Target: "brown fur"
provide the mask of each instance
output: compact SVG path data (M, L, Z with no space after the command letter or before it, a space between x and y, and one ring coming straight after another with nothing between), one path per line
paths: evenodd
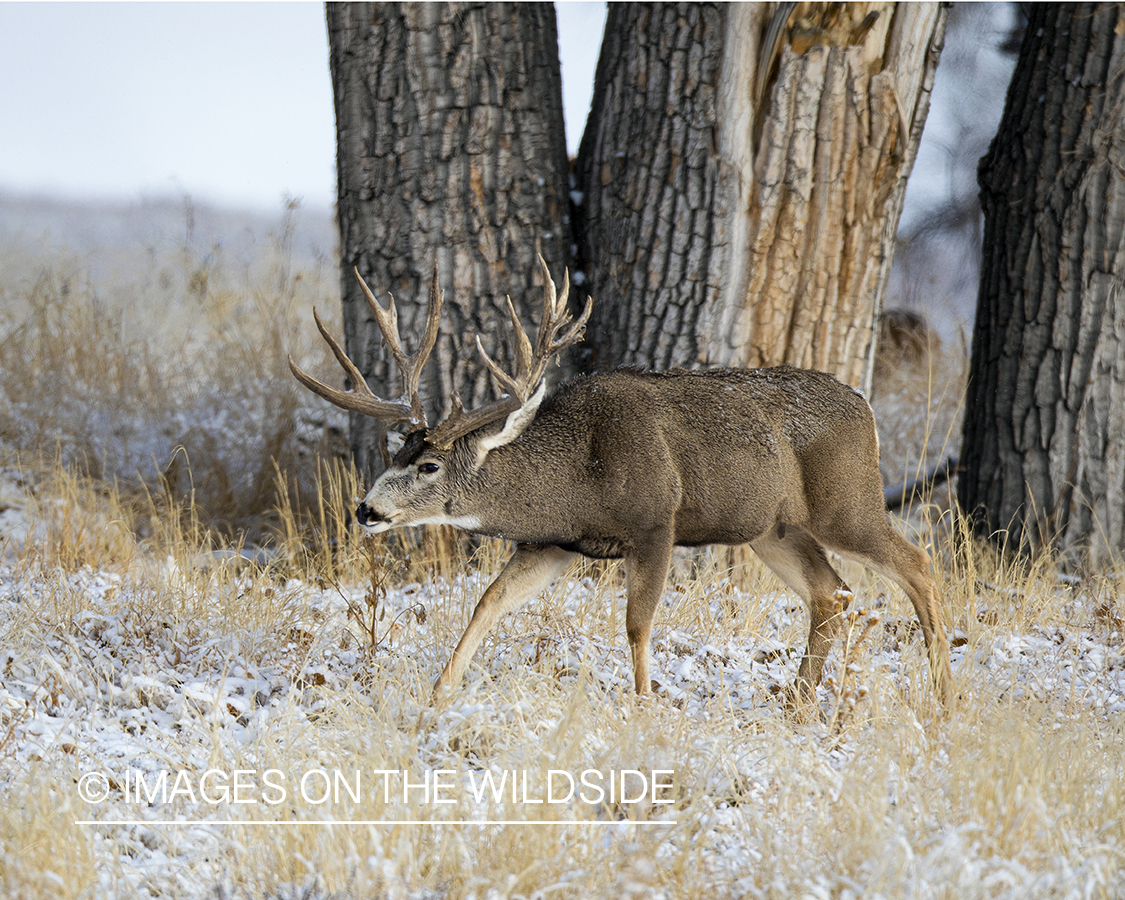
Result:
M899 584L912 602L925 638L938 697L947 702L951 686L948 650L927 555L904 539L887 519L878 462L878 444L872 413L863 396L823 373L783 367L754 370L649 373L627 370L575 380L545 400L517 438L480 456L480 440L499 429L493 425L461 437L447 451L428 445L425 432L414 433L356 512L370 530L444 520L478 533L501 536L518 542L514 557L483 596L466 631L435 688L436 694L459 683L479 643L498 618L545 589L577 554L625 559L628 581L626 628L632 650L637 693L649 691L649 645L653 617L664 588L673 546L748 543L779 578L802 597L811 612L808 648L799 670L798 693L807 699L819 681L841 604L851 593L827 560L826 549L859 561Z

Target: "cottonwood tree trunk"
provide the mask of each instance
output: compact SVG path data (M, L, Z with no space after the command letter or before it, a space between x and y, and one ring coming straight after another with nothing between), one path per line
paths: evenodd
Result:
M377 394L397 397L400 383L352 271L356 267L382 303L391 292L397 301L404 344L412 351L423 328L427 293L434 261L446 299L441 333L422 386L432 424L457 389L468 408L483 402L491 391L470 339L478 333L491 353L509 330L504 296L509 294L526 327L536 327L542 286L536 256L542 253L557 280L567 265L570 241L568 180L555 14L551 3L329 3L327 18L337 126L339 218L346 348ZM351 441L357 465L368 477L382 468L378 422L352 414Z
M791 364L831 371L853 385L866 385L873 356L874 325L881 303L905 188L924 121L944 32L945 10L937 4L798 4L610 4L590 115L579 153L578 174L583 200L578 231L580 251L595 303L588 339L597 369L627 363L646 367Z
M1000 128L978 171L985 222L981 278L965 418L959 501L973 515L976 531L1020 551L1060 548L1076 559L1087 550L1090 564L1101 565L1125 551L1125 144L1125 14L1117 4L1046 4L1029 6L1029 23L1009 91Z

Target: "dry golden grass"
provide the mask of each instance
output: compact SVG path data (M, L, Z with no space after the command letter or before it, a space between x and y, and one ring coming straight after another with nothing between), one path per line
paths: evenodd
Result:
M925 326L908 321L904 324L891 314L881 327L870 399L878 424L881 454L880 466L885 485L889 487L903 486L919 478L952 455L957 455L960 445L964 398L968 373L968 348L964 340L943 341ZM946 509L950 505L948 489L942 486L932 497Z
M262 897L286 883L307 887L311 896L529 896L553 886L560 896L788 896L809 891L838 896L1067 896L1076 884L1096 897L1116 897L1125 846L1123 713L1091 703L1090 684L1035 684L1082 664L1082 640L1097 637L1120 654L1122 636L1094 614L1106 586L1059 587L1048 568L1015 569L983 552L958 549L941 575L957 653L958 707L943 720L930 703L925 660L899 597L880 609L881 620L829 661L836 688L822 694L825 722L799 726L786 720L761 668L750 666L759 689L723 680L738 664L737 649L801 644L803 620L779 618L772 584L744 590L705 574L678 578L658 622L656 674L670 690L641 705L631 697L618 567L590 565L502 623L485 645L462 695L444 708L429 709L428 692L497 558L483 559L481 576L392 586L374 647L343 605L324 605L336 589L361 598L371 574L361 541L327 567L315 554L286 561L280 574L189 565L199 547L177 537L182 566L108 540L92 546L78 528L42 527L8 575L34 589L0 631L10 677L39 685L28 719L11 710L3 724L14 733L0 753L7 802L0 818L4 889L8 896L120 896L150 889L160 896L196 896L225 883L233 896ZM253 737L233 735L236 698L181 713L184 741L169 734L137 743L160 746L168 770L277 768L294 784L304 771L407 770L416 781L432 770L529 772L534 792L550 770L674 769L673 806L593 809L574 803L549 812L509 797L480 806L463 794L448 808L374 791L325 806L293 798L278 806L208 808L179 801L149 809L118 803L83 805L73 785L80 771L123 772L131 761L109 754L78 723L51 744L25 728L54 703L74 716L110 723L128 712L149 729L160 728L161 697L131 688L128 673L150 675L159 652L181 682L218 684L243 668L286 685ZM550 815L576 819L574 826L426 825L293 827L289 821L535 819ZM162 826L73 826L75 819L174 818L196 821L224 815L280 824L187 829ZM72 487L43 513L93 521L115 508L104 495L77 495ZM1014 636L1058 643L1058 656L1022 664L995 656ZM620 814L667 817L671 826L608 828L581 822ZM123 579L106 591L83 589L84 579L99 571L118 571ZM878 605L880 585L860 575L852 579L865 600ZM61 632L89 655L51 648ZM697 666L695 679L671 677L683 660ZM427 608L425 625L404 611L416 599ZM401 550L377 545L376 560L401 559ZM118 625L106 628L92 645L91 619ZM114 689L133 699L115 704Z
M312 308L317 305L331 321L339 312L337 272L321 264L296 269L288 255L296 207L290 206L260 260L249 268L217 246L204 251L186 246L144 259L141 270L95 282L90 275L91 261L50 249L47 259L26 258L30 248L7 248L0 269L18 274L0 282L0 451L32 468L60 468L129 490L166 493L172 502L193 505L205 526L228 540L261 539L277 506L277 467L286 472L295 502L301 510L315 505L314 480L319 459L338 459L347 446L341 431L346 419L312 400L290 378L285 358L290 353L314 370L332 372L325 349L309 335Z
M1125 890L1125 643L1116 577L1060 582L1050 559L1018 565L969 540L957 519L934 505L912 525L933 556L954 651L958 705L945 717L934 707L921 643L902 595L858 568L843 573L858 594L853 620L828 661L819 720L802 724L786 718L779 690L794 677L807 621L797 603L755 562L732 579L720 557L679 561L656 622L653 674L663 689L643 703L633 698L624 626L624 586L619 564L583 562L538 600L503 620L482 647L461 692L435 709L428 694L489 578L503 565L505 545L487 540L468 559L442 534L360 540L346 517L361 487L332 453L286 442L302 407L283 365L287 349L334 375L308 335L309 307L334 311L327 280L292 271L265 290L223 285L227 269L157 261L146 280L168 271L168 314L71 274L7 291L0 337L2 438L17 457L0 497L25 525L0 541L0 893L12 897L749 897L1120 898ZM257 384L259 403L236 454L198 442L191 468L216 473L191 490L161 488L166 458L130 472L146 433L242 384ZM509 794L477 802L465 784L485 773L526 773L536 800L551 770L575 773L672 770L671 803L534 804ZM131 772L187 772L197 780L206 770L278 770L290 790L282 803L125 802L122 785ZM444 769L459 786L450 805L427 803L421 791L384 793L369 776L377 770L407 771L415 784ZM309 772L362 773L362 797L317 804L292 789ZM243 537L269 538L272 553L257 566L219 554ZM105 802L84 802L77 783L87 772L113 779ZM67 410L87 405L99 415L69 419L39 400L44 390ZM466 824L466 820L534 820L571 819L569 826ZM911 417L945 402L902 400ZM911 419L882 422L885 436L916 427ZM127 412L133 417L120 432L98 423ZM218 439L227 433L203 418L191 426ZM932 413L928 433L953 432ZM372 819L443 824L348 824Z

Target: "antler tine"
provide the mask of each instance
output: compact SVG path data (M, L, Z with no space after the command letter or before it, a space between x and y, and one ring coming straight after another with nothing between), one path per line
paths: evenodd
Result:
M439 331L441 312L444 297L438 286L438 268L435 260L428 299L426 328L416 352L409 360L408 369L403 371L404 387L404 394L408 394L411 399L412 408L421 424L425 427L426 419L418 387L423 368L436 343Z
M289 365L294 375L305 387L339 407L384 420L393 425L405 422L415 426L427 427L426 418L418 387L422 369L435 344L438 335L443 297L437 286L437 267L435 263L429 296L426 328L416 353L411 357L402 350L396 305L392 296L387 309L382 309L356 268L355 273L387 346L402 374L403 390L400 400L390 401L377 397L370 389L359 370L328 331L314 309L314 318L318 329L353 385L353 391L343 391L324 384L301 370L290 357Z
M565 274L561 296L557 294L546 263L540 255L539 260L545 283L542 317L534 351L509 298L508 305L514 333L515 373L506 373L485 350L479 336L476 340L479 353L484 363L508 396L471 412L464 412L458 395L453 394L450 413L428 434L427 441L436 446L447 448L459 437L515 412L539 389L548 364L554 355L580 340L592 307L589 299L579 320L570 325L560 340L555 338L571 322L566 303L569 290L569 277Z
M545 282L543 318L540 326L530 382L534 386L542 377L551 358L581 339L592 308L592 303L589 299L581 316L565 333L561 340L555 340L558 333L570 323L570 315L567 306L570 285L568 272L564 271L564 279L562 293L558 295L545 260L540 254L538 258Z
M574 343L581 337L581 331L589 314L589 304L580 321L569 330L561 341L554 340L558 331L569 323L570 317L566 306L569 290L569 275L564 271L563 293L558 295L544 259L540 254L539 261L545 284L542 317L539 328L534 352L509 297L507 302L515 338L515 372L513 376L503 371L484 349L481 340L477 336L477 346L485 365L507 391L525 401L537 387L552 356Z
M412 409L404 403L382 400L373 394L359 370L328 331L314 308L314 319L319 331L346 372L353 385L353 390L349 392L334 388L305 373L289 355L288 364L293 374L305 387L337 406L373 417L397 422L411 420Z
M543 302L544 313L540 323L537 341L537 349L540 354L548 351L549 345L554 333L557 329L559 322L560 307L558 295L545 260L540 253L538 259L545 285ZM568 275L564 275L564 288L561 309L565 316L565 304L569 289Z
M328 344L337 360L344 369L354 385L367 387L365 380L360 372L326 328L314 306L313 313L315 323L322 337Z
M556 341L555 337L561 329L571 320L567 308L570 284L568 271L564 270L564 279L562 292L554 303L555 311L552 330L548 333L545 339L541 336L541 342L545 342L544 354L549 355L557 353L582 339L584 329L592 310L592 298L588 297L583 312L565 333L561 340ZM553 299L554 290L552 285L551 295Z
M515 335L516 379L524 379L529 372L533 359L531 343L520 323L510 297L506 297Z
M584 330L592 311L592 297L587 297L586 303L583 311L579 318L573 324L561 340L554 345L555 349L553 352L579 342L582 338L584 334Z
M521 324L510 297L506 297L507 304L514 334L515 374L511 375L503 370L491 357L484 348L479 334L476 338L477 348L486 366L509 395L518 397L521 402L527 399L533 386L528 382L532 369L533 356L531 344Z
M398 326L397 310L393 296L389 295L388 309L383 309L356 269L355 273L382 334L386 345L401 372L403 383L402 397L408 402L411 413L410 422L426 427L426 418L418 387L423 368L436 342L439 330L443 295L437 284L437 265L435 260L428 299L426 328L415 355L408 355L403 351Z
M521 401L527 398L521 395L525 393L524 388L519 379L517 366L517 376L513 377L504 371L491 357L484 348L479 335L476 338L477 348L486 366L510 396L518 396Z

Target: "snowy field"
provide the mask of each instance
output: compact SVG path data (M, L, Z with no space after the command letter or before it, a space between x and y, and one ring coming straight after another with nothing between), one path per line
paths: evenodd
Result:
M654 634L656 697L640 704L633 696L624 632L623 578L615 565L575 569L543 598L504 620L485 644L461 693L434 709L428 691L503 551L495 546L472 575L414 580L400 572L395 546L357 547L346 579L280 559L270 568L238 570L187 545L159 560L121 531L96 497L33 492L9 471L3 484L6 556L0 570L0 886L10 897L919 897L1125 897L1125 663L1118 580L1081 581L982 569L981 558L949 557L940 564L959 700L947 718L934 709L921 644L904 601L855 571L848 573L860 596L844 638L837 642L813 721L795 722L783 709L780 691L794 679L806 621L799 605L756 569L735 584L706 572L674 575Z

